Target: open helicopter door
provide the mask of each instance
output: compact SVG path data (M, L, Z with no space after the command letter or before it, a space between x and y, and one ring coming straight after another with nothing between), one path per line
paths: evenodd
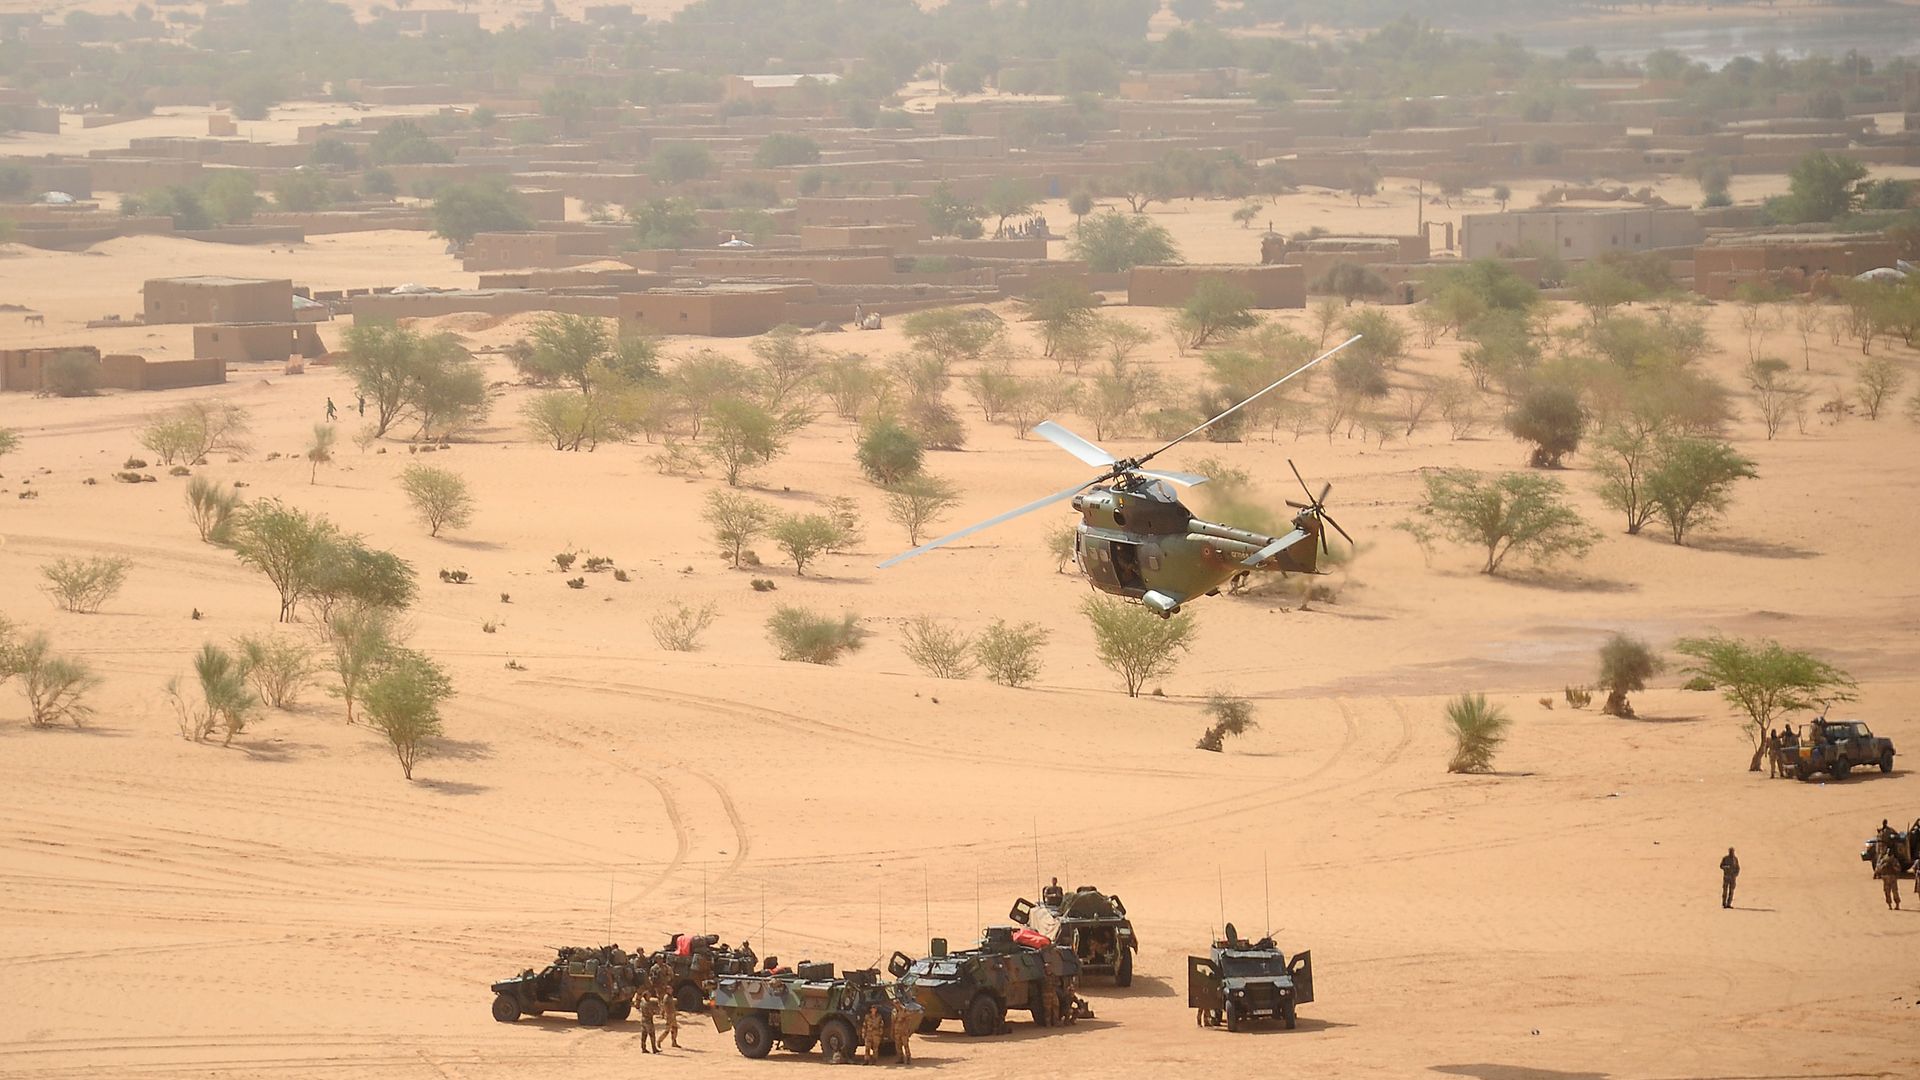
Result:
M1031 915L1035 907L1033 902L1024 898L1020 898L1015 901L1008 917L1011 922L1024 926L1030 925Z
M1313 1003L1314 996L1310 950L1297 953L1288 963L1288 971L1293 980L1295 1004Z
M1188 976L1188 1008L1217 1012L1224 1008L1224 1002L1218 969L1209 958L1189 956L1187 960Z

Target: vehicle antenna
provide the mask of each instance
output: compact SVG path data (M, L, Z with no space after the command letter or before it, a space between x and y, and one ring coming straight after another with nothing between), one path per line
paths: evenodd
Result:
M604 940L611 945L611 927L613 919L613 915L615 888L615 871L609 870L609 898L607 928L607 934Z
M1224 917L1224 882L1223 867L1217 863L1217 884L1219 892L1219 899L1221 923L1224 925L1226 921Z
M923 902L925 921L925 938L930 941L931 936L930 927L930 871L923 865Z
M980 925L981 891L981 887L979 867L976 860L976 917L974 921L976 926Z
M1035 884L1036 892L1041 888L1041 882L1040 853L1039 849L1037 827L1037 817L1034 817L1033 825L1035 869L1036 879Z
M702 934L707 934L708 879L706 867L702 866Z
M884 897L883 892L884 886L883 881L876 883L876 939L877 947L884 951Z
M767 921L766 912L766 894L764 880L761 885L760 896L760 901L762 920L760 931L763 941L763 948L765 948L765 938Z
M1270 886L1270 879L1268 873L1268 853L1263 850L1263 891L1265 896L1263 917L1265 924L1265 932L1263 936L1271 937Z

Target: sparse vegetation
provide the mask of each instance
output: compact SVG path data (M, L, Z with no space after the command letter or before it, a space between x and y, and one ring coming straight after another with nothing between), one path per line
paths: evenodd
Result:
M1426 475L1427 499L1420 511L1445 535L1457 542L1484 548L1486 555L1482 573L1496 574L1509 557L1516 554L1543 564L1564 556L1584 554L1597 540L1598 534L1566 503L1564 486L1554 478L1528 473L1508 473L1492 478L1467 470L1447 470Z
M973 640L956 626L925 614L908 620L903 629L903 651L910 661L931 676L943 679L965 679L975 668L973 653Z
M264 499L247 506L236 515L231 534L231 547L242 562L264 573L279 592L280 601L279 621L292 622L299 603L313 592L326 556L332 551L338 532L327 520L288 506L276 499Z
M857 616L849 611L837 619L795 606L781 605L767 621L767 633L777 647L780 659L826 665L834 663L845 653L858 650L864 643L865 631L859 627Z
M863 425L856 453L860 468L870 481L883 487L890 487L918 474L925 455L920 441L911 431L890 417L882 415Z
M265 704L276 709L291 709L317 669L313 651L299 642L270 634L244 635L235 640L234 645L247 678Z
M766 534L776 517L774 508L763 501L735 491L715 491L708 494L702 517L712 530L714 539L734 569L739 569L750 544L756 539Z
M217 731L224 732L223 745L230 746L235 735L244 731L260 701L248 685L248 669L244 662L212 643L205 643L194 657L193 664L199 695L198 702L188 699L178 676L170 678L164 689L176 713L182 736L193 742L204 741Z
M796 576L804 576L805 566L838 546L841 539L841 531L836 521L829 516L818 514L796 514L781 517L771 525L767 533L773 541L796 565Z
M1096 655L1102 664L1120 676L1130 697L1138 697L1145 683L1171 673L1177 667L1181 655L1191 649L1196 630L1192 616L1186 613L1162 618L1143 606L1104 596L1093 596L1083 602L1082 609L1090 623L1095 637Z
M250 430L250 416L247 410L231 403L201 400L187 403L151 416L139 434L140 445L154 453L162 465L199 463L215 452L242 456L250 450L246 437Z
M471 523L474 501L464 478L450 470L419 464L411 464L404 469L400 478L401 485L415 513L428 528L431 536L437 537L442 528L462 529Z
M952 483L938 477L923 474L910 477L896 484L888 490L885 497L888 517L907 531L909 546L919 546L925 532L959 501L959 491Z
M1042 666L1040 650L1050 635L1046 629L1034 622L1012 625L1001 619L997 619L977 635L974 644L974 654L991 681L1015 688L1027 685L1037 678Z
M1738 480L1757 476L1754 462L1735 451L1731 445L1718 439L1678 436L1661 440L1655 448L1652 466L1646 477L1645 498L1654 515L1665 523L1675 544L1684 544L1689 533L1710 523L1728 504L1732 487Z
M1628 694L1645 689L1647 680L1664 669L1664 661L1646 642L1622 633L1614 633L1600 649L1600 673L1596 685L1608 694L1601 710L1608 715L1631 718L1635 715L1628 698Z
M1215 691L1210 694L1203 711L1212 722L1197 742L1196 748L1213 752L1223 752L1225 740L1229 737L1240 735L1258 726L1253 717L1253 706L1249 700L1220 691Z
M1448 765L1448 772L1459 773L1489 772L1492 768L1496 754L1505 741L1511 720L1503 708L1489 703L1484 694L1464 694L1448 703L1445 714L1449 732L1454 740L1454 751Z
M313 427L310 441L303 455L310 464L310 485L317 483L317 470L320 464L332 463L333 458L332 450L336 437L336 430L333 425L326 423L316 423Z
M396 646L399 636L391 615L384 609L354 605L343 607L332 612L323 620L321 630L328 652L327 667L337 678L339 685L330 688L328 692L344 701L347 723L355 722L355 706L361 699L361 692L389 651Z
M692 652L700 648L700 638L716 619L717 606L711 602L696 606L681 602L675 602L666 609L650 617L649 624L653 637L662 649L679 652Z
M443 732L439 706L455 692L452 681L437 663L415 650L395 646L383 656L377 670L361 692L364 711L371 725L385 736L407 780L412 780L415 764L431 754Z
M35 633L15 643L0 641L0 673L20 677L22 691L28 705L28 723L37 728L51 727L64 722L81 728L94 711L84 698L100 682L85 662L53 652L49 638L44 633Z
M127 558L97 556L85 558L70 557L58 559L40 568L46 583L43 588L59 607L69 612L85 614L95 613L124 586L131 563Z

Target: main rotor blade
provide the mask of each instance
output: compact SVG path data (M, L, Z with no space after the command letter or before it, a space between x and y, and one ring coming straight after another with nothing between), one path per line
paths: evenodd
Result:
M1360 339L1362 335L1356 335L1309 361L1191 430L1136 460L1136 464L1143 464L1176 445L1205 430L1221 420L1231 415L1295 377L1336 354Z
M988 528L1071 497L1099 482L1102 478L1078 483L1074 486L933 540L881 562L877 567L885 568Z
M1200 475L1170 470L1142 469L1136 470L1139 474L1165 480L1183 487L1193 487L1210 482L1209 478Z
M1085 464L1097 467L1112 465L1117 459L1103 448L1051 420L1045 420L1035 426L1032 432L1062 448Z
M1323 484L1323 489L1319 496L1315 501L1316 505L1324 506L1327 497L1330 493L1332 485L1330 481Z
M1256 567L1307 537L1307 532L1296 529L1270 543L1244 560L1241 565L1251 568Z
M1312 493L1296 466L1291 459L1288 459L1289 466L1303 490L1309 500L1313 499Z
M1350 535L1345 532L1336 521L1322 511L1319 515L1322 521L1330 525L1345 538L1350 545L1357 546Z

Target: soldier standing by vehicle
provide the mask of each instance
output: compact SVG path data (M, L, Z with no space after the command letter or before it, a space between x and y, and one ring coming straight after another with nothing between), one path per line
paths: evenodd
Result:
M1883 883L1883 897L1889 909L1900 910L1899 885L1901 871L1891 846L1882 844L1874 873Z
M872 1065L878 1063L881 1044L885 1039L886 1029L878 1006L870 1006L863 1022L862 1035L867 1057L866 1064Z
M659 995L659 1009L665 1033L673 1046L679 1049L678 1034L677 1007L675 997L670 988Z
M1045 1026L1050 1028L1059 1026L1061 1022L1060 1000L1059 991L1055 986L1043 986L1041 990L1043 1010L1043 1022Z
M1719 863L1723 874L1722 906L1725 910L1731 908L1737 879L1740 869L1734 849L1730 847L1726 855Z
M896 1063L911 1065L911 1056L909 1042L919 1022L919 1014L905 1007L903 1002L896 1002L892 1010L892 1036L896 1046Z
M642 994L639 1005L641 1025L642 1053L660 1053L661 1051L655 1024L655 1020L659 1007L657 1000L650 994Z

